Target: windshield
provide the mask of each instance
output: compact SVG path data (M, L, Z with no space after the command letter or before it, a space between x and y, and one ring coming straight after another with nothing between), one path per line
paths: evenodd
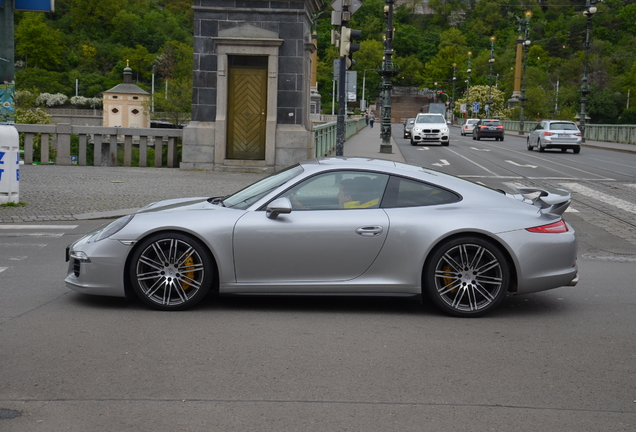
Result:
M434 115L419 115L416 120L416 123L430 123L428 124L437 123L445 123L445 118L441 115L438 114Z
M226 207L240 209L245 209L270 192L300 174L304 171L302 167L297 164L282 171L267 177L255 183L224 199L222 204Z

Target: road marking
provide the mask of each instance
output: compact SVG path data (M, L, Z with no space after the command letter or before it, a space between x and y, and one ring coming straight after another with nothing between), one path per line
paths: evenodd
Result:
M429 150L429 147L418 147L417 150L420 151Z
M8 267L0 267L0 273L2 273L4 271L8 269Z
M624 184L629 187L634 188L636 189L636 184Z
M440 162L442 163L433 163L432 165L438 166L441 167L445 166L449 166L450 164L447 160L443 159L440 159Z
M481 165L466 157L450 149L447 149L447 151L451 152L459 156L488 172L495 176L497 178L501 177L494 172Z
M510 160L507 160L505 161L516 166L521 167L529 167L535 169L537 168L537 166L526 164L527 165L522 165Z
M488 152L491 150L489 149L483 149L472 147L470 148L477 151L483 151Z
M595 190L579 184L577 183L561 183L561 186L569 190L580 193L603 203L611 205L618 208L632 213L636 213L636 204L629 202Z
M7 230L30 229L74 229L78 227L78 225L27 225L5 224L0 224L0 229Z
M6 238L27 237L41 237L58 238L64 236L64 234L62 233L40 233L36 232L34 233L18 233L4 234L0 234L0 238Z

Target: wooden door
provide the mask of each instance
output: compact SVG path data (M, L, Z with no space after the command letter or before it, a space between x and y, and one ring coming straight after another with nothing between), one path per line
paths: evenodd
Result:
M236 66L229 68L228 85L228 129L226 155L227 159L260 160L265 160L265 148L267 81L267 68Z

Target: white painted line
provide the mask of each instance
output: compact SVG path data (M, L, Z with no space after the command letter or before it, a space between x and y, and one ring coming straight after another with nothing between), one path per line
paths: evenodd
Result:
M499 176L494 172L481 165L466 157L450 149L447 149L447 151L451 152L459 156L488 172L497 178L501 177Z
M27 225L5 224L0 224L0 229L9 230L15 230L22 229L20 230L29 229L74 229L78 227L78 225Z
M516 166L521 167L529 167L535 169L537 168L537 166L526 164L527 165L522 165L510 160L507 160L505 161Z
M2 273L4 271L8 269L8 267L0 267L0 273Z
M1 233L0 238L7 238L28 237L39 237L58 238L64 236L64 234L62 233L39 233L35 232L37 233L20 233L6 234L2 234Z
M477 151L483 151L488 152L491 150L489 149L483 149L472 147L470 148Z
M629 187L634 188L636 189L636 184L624 184Z
M440 163L434 163L431 165L433 165L441 167L445 166L449 166L450 164L447 160L443 159L440 159Z
M636 204L629 202L595 190L577 183L561 183L561 186L568 190L580 193L605 204L611 205L618 208L632 213L636 213Z

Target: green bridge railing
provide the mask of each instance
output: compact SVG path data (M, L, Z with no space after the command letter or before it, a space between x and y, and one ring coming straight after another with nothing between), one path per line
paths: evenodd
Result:
M314 137L314 157L322 157L327 156L335 152L336 147L337 123L336 121L318 125L313 126ZM364 118L352 119L346 120L345 141L349 138L357 133L366 126L366 122Z

